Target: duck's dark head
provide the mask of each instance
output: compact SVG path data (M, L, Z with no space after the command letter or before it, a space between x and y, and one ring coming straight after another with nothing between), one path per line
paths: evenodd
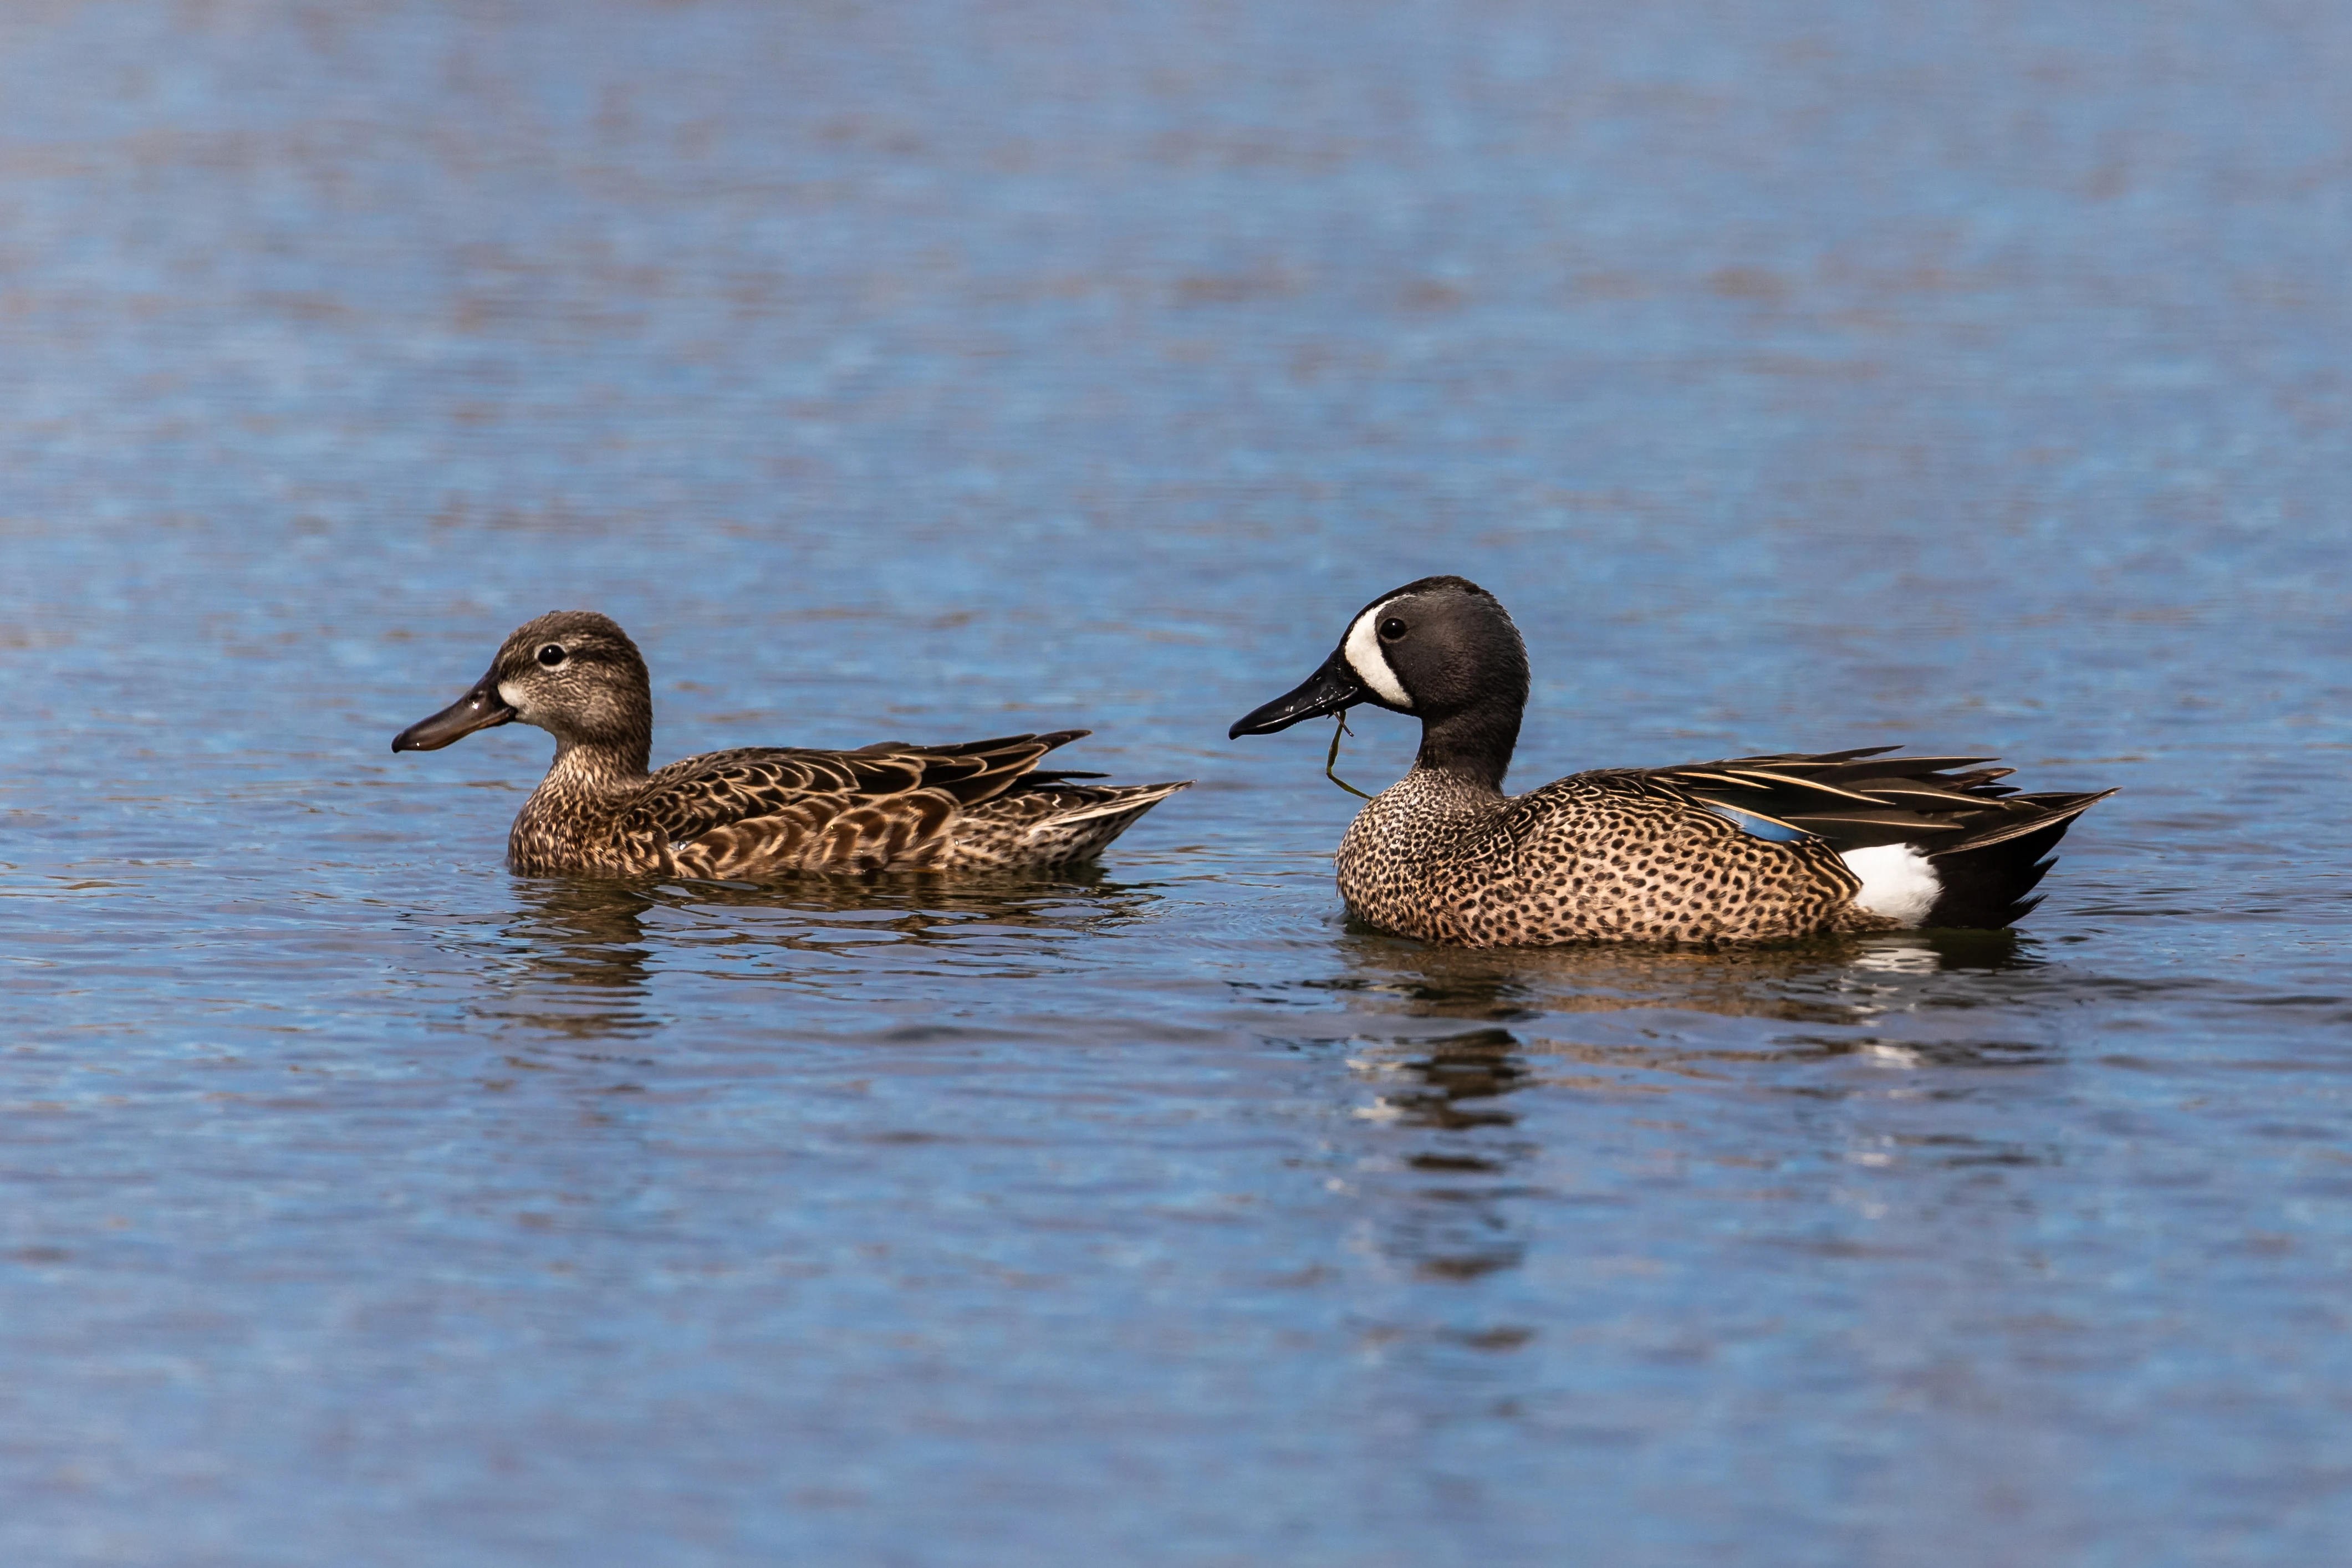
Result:
M614 621L593 612L570 611L544 614L510 633L483 679L450 706L404 730L392 741L394 751L437 749L478 730L518 721L553 734L562 747L587 747L620 752L623 765L642 772L650 743L651 703L648 672L638 648Z
M1300 721L1366 704L1416 716L1424 724L1421 764L1465 771L1491 785L1498 785L1513 748L1530 685L1524 645L1517 628L1494 595L1460 576L1423 578L1380 597L1356 614L1328 660L1299 687L1250 713L1232 727L1229 737L1276 732Z

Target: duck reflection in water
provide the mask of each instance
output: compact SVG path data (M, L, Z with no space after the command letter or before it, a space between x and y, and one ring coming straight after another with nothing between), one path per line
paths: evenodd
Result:
M1466 1282L1517 1265L1527 1253L1513 1200L1541 1189L1529 1184L1543 1151L1511 1102L1536 1088L1604 1094L1613 1102L1752 1070L1773 1060L1796 1062L1868 1048L1858 1028L1914 1005L1931 989L1941 1007L1967 1007L1969 988L1990 974L2041 965L2014 932L1899 933L1724 950L1623 946L1483 950L1428 946L1358 927L1340 942L1350 973L1325 983L1362 1013L1349 1056L1359 1082L1372 1093L1354 1113L1381 1153L1371 1164L1392 1174L1362 1185L1383 1191L1374 1221L1381 1249L1430 1281ZM1716 1027L1675 1028L1669 1014L1811 1026L1806 1033L1727 1041Z
M1406 1143L1358 1173L1357 1185L1375 1199L1373 1219L1379 1249L1426 1280L1467 1282L1518 1265L1527 1251L1508 1200L1528 1191L1518 1168L1530 1165L1539 1150L1517 1128L1520 1118L1505 1099L1537 1081L1522 1040L1508 1029L1488 1027L1420 1038L1359 1051L1349 1064L1377 1086L1376 1097L1356 1110L1359 1120L1384 1129L1372 1136L1382 1144L1402 1134Z
M1147 887L1116 882L1090 866L1053 877L885 874L851 884L802 878L780 886L699 880L518 878L516 912L502 928L509 981L487 1013L577 1038L658 1028L651 1002L656 972L698 973L715 979L785 986L804 995L846 1001L880 971L891 974L898 992L929 980L945 993L982 978L1024 978L1053 973L1076 944L1135 923L1160 896Z
M519 988L493 1009L498 1017L568 1036L583 1038L644 1031L658 1026L645 1006L652 950L647 943L642 916L656 904L651 887L625 883L568 879L528 879L515 883L520 905L503 933L521 960Z
M1544 947L1473 949L1425 945L1356 925L1340 946L1353 973L1323 985L1360 996L1369 1007L1420 1017L1520 1021L1549 1014L1654 1009L1812 1023L1855 1022L1883 1010L1885 988L1902 977L1967 976L2041 967L2027 939L2010 930L1964 930L1827 936L1784 944L1718 948L1614 944Z

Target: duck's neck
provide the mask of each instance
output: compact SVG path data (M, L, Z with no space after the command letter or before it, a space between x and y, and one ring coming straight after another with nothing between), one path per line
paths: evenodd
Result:
M633 747L561 742L549 770L518 812L509 834L509 867L522 874L545 874L581 871L596 863L595 852L631 794L645 782L647 747L642 741Z
M1423 738L1415 768L1486 792L1500 794L1502 781L1511 761L1520 727L1523 704L1494 700L1424 720Z
M641 785L648 776L649 737L635 738L620 743L586 743L559 739L555 756L536 793L594 797L623 792Z

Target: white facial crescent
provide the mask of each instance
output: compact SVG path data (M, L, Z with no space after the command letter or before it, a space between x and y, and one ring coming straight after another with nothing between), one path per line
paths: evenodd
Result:
M1376 629L1385 603L1365 610L1351 625L1342 645L1345 659L1359 679L1384 700L1409 712L1412 703L1388 662L1378 639Z

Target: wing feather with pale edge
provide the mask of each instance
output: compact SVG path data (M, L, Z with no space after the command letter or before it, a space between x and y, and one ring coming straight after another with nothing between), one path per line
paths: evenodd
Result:
M1906 842L1932 856L1994 844L2070 820L2114 791L2024 794L1999 782L2014 770L1979 766L1993 758L1964 757L1903 758L1887 756L1895 747L1870 747L1824 754L1760 756L1643 770L1634 775L1643 789L1666 790L1712 809L1722 808L1822 838L1840 852Z
M622 818L623 832L658 838L680 861L709 875L787 862L803 869L875 869L919 858L962 811L1023 785L1039 758L1090 731L1068 730L941 746L883 742L848 752L794 748L745 748L692 757L657 771Z

